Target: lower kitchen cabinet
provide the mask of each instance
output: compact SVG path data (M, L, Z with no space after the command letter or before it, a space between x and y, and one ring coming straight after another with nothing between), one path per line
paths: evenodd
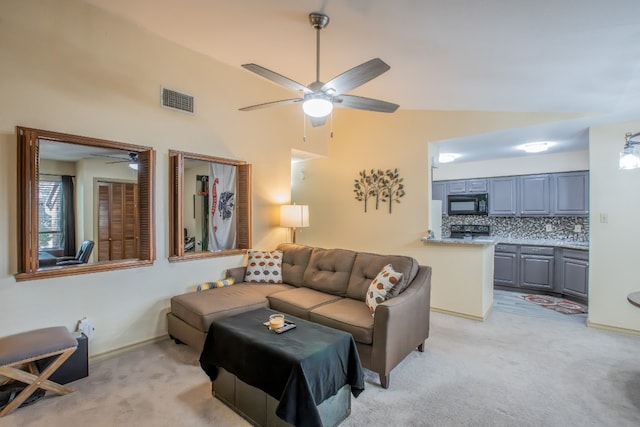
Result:
M549 247L520 246L520 280L519 285L521 288L538 290L554 291L554 247Z
M589 273L588 252L579 250L562 249L558 271L558 276L560 276L562 287L558 290L563 294L573 296L586 301L588 297L588 281Z
M588 294L588 251L558 247L505 244L499 244L495 246L494 265L494 286L501 288L524 290L535 290L544 292L569 296L586 303Z
M494 262L494 285L513 287L518 287L518 259L517 252L518 248L516 245L498 244L495 249Z

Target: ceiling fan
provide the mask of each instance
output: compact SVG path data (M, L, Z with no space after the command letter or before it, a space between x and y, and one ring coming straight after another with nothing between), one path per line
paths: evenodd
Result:
M302 98L294 98L270 102L240 108L240 111L246 111L278 105L284 105L302 102L302 107L305 114L309 116L313 126L325 125L327 116L332 112L333 106L380 112L393 113L400 105L380 100L345 94L345 93L362 85L389 70L390 66L380 59L375 58L357 66L337 76L325 83L320 80L320 31L328 25L329 19L328 15L313 12L308 15L311 26L316 30L316 80L307 86L301 84L280 74L253 63L241 65L242 67L286 88L305 93Z
M102 157L106 157L115 158L120 159L115 161L110 162L106 162L107 164L122 163L127 162L129 167L134 170L138 170L138 154L134 152L130 152L128 155L128 159L118 158L120 157L106 156L100 156Z

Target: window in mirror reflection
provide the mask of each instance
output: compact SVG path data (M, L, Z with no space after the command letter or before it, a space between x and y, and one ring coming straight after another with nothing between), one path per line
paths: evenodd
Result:
M245 162L171 150L170 155L172 175L172 195L171 199L172 225L172 253L170 261L234 254L250 247L250 176L251 166Z
M19 281L147 265L151 265L155 255L152 221L154 151L148 147L48 131L18 127L19 233L19 273L15 276ZM129 166L134 162L140 168L136 171ZM30 199L29 194L38 195Z

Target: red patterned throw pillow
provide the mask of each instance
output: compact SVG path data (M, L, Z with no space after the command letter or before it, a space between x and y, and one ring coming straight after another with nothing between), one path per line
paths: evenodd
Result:
M376 307L390 297L389 293L394 286L402 280L403 274L395 271L390 264L385 265L369 286L366 296L366 303L370 310L372 316L374 316Z
M252 283L282 283L282 251L248 251L248 261L244 281Z

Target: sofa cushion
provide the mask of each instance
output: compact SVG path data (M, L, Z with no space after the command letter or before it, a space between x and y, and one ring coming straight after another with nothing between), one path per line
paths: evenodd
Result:
M199 330L206 332L214 319L228 316L259 308L268 306L267 296L273 293L294 288L284 284L253 284L241 283L228 287L218 288L197 292L193 292L175 296L171 298L171 312L186 323Z
M344 298L339 300L322 305L313 309L309 314L309 320L320 324L351 333L355 341L359 343L371 345L373 341L373 333L374 319L371 315L367 306L360 301L348 298Z
M266 251L248 251L248 260L244 280L245 282L260 283L283 283L282 274L282 252L277 250L272 252Z
M269 295L268 297L270 308L274 310L295 316L305 319L309 319L309 311L314 308L323 304L340 299L340 297L303 287L293 289Z
M283 251L282 272L283 282L298 287L302 285L304 272L307 267L313 248L308 246L301 245L290 243L285 243L278 245L277 250Z
M314 248L311 255L308 266L304 273L303 280L303 286L343 297L347 295L347 287L354 262L356 256L356 252L342 249L330 249Z
M206 282L202 283L197 286L197 291L202 291L214 288L217 288L229 286L233 285L235 282L232 278L228 278L226 279L220 280L213 282Z
M404 275L402 279L390 292L389 297L396 296L409 286L418 272L419 264L414 258L406 256L371 254L372 253L359 252L356 256L349 280L346 296L361 301L365 301L367 292L372 281L386 264L391 264L394 270Z
M366 303L373 317L375 314L375 310L377 306L388 299L392 290L401 280L403 276L402 273L396 272L390 264L386 264L371 283L368 289L366 299Z

